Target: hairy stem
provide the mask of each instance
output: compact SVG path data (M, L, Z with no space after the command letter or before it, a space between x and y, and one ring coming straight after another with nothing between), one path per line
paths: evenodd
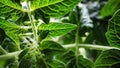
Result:
M78 48L81 47L89 49L102 50L116 49L120 50L119 48L107 46L98 45L86 44L78 44ZM13 53L8 53L4 55L2 55L0 56L0 60L6 60L12 58L13 58L17 55L18 55L23 51L21 50L22 51L11 52ZM76 44L71 44L67 45L63 45L64 48L72 48L76 46Z
M5 60L13 58L18 55L23 51L21 50L22 51L18 51L10 53L4 54L6 55L1 55L0 57L0 61L3 60Z
M76 33L75 44L76 52L75 50L76 60L77 68L79 68L78 63L78 59L79 53L78 49L79 49L78 43L79 45L79 37L78 33L79 29L77 27Z
M37 31L37 27L34 21L34 16L32 14L31 7L29 3L30 2L27 2L28 12L27 11L31 24L33 33L35 41L33 43L34 47L36 47L37 49L38 43L38 36Z
M27 11L30 21L32 28L34 40L33 42L33 46L31 47L36 48L37 51L37 48L39 52L42 58L43 58L41 51L39 51L38 46L39 46L38 42L39 44L39 40L38 37L39 39L38 32L38 28L35 22L34 15L33 17L31 6L29 2L27 2L27 0L26 0L28 9L28 11Z
M107 50L112 49L116 49L120 50L119 48L107 46L98 45L88 44L78 44L79 49L81 47L88 49L101 50ZM67 48L71 48L75 47L76 44L69 44L67 45L63 45L63 47Z
M4 53L2 54L7 54L7 51L0 46L0 52Z
M32 33L26 33L22 34L18 34L21 36L30 36L34 34Z

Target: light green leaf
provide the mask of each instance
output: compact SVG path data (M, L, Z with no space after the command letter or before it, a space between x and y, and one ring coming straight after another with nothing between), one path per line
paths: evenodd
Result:
M95 62L94 66L96 66L93 68L119 68L120 66L120 50L110 49L112 50L109 50L102 52L100 56L99 56Z
M16 44L16 45L20 45L19 38L18 34L21 32L22 32L24 31L20 28L21 27L17 25L4 20L0 19L0 28L4 30L7 36L11 38Z
M109 21L108 28L108 30L106 34L107 39L110 45L113 46L120 48L120 10L118 10Z
M0 4L1 6L0 7L3 8L8 7L12 9L15 9L23 11L22 10L22 9L19 4L11 0L0 0ZM7 8L6 10L8 10Z
M65 23L50 23L48 24L42 24L39 26L39 30L49 30L50 31L48 36L52 36L53 37L66 34L71 31L75 29L76 27L76 25Z
M32 6L32 10L40 9L40 8L54 4L58 3L64 0L31 0L32 4L31 2Z
M110 16L111 15L112 16L119 8L120 10L119 4L120 6L120 1L118 0L109 0L107 4L103 7L101 11L101 15L104 17Z
M11 18L15 20L16 20L23 14L21 14L23 11L19 4L18 3L13 1L14 0L0 0L0 17Z
M74 6L78 5L76 4L80 2L80 0L50 0L51 2L50 5L45 4L47 3L50 4L48 2L44 3L45 2L41 2L43 3L43 7L41 4L42 8L41 6L40 8L35 10L35 12L36 14L42 16L38 13L41 12L48 16L53 17L61 17L65 15L67 13L74 8ZM49 1L49 0L45 0L45 1ZM55 2L52 2L53 1ZM52 3L52 4L51 5L51 3Z
M77 27L75 26L77 25L66 23L57 23L51 22L53 23L45 24L41 24L39 27L40 30L58 30L69 29Z

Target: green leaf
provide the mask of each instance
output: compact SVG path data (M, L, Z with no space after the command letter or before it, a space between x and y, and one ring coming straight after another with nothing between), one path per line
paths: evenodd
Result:
M6 35L12 39L16 44L16 45L20 45L19 39L19 35L18 34L22 32L23 32L23 28L22 30L21 27L17 25L4 20L0 19L0 28L4 30Z
M49 31L40 31L38 32L39 34L39 41L41 41L46 38L49 33Z
M55 51L64 51L65 49L59 44L53 41L43 41L41 45L39 46L40 48L40 50L44 50L47 49Z
M39 26L39 30L49 30L50 31L48 37L52 36L53 37L66 34L71 31L75 29L76 27L76 25L65 23L50 23L48 24L42 24Z
M44 59L46 59L46 61L49 67L52 68L64 68L65 64L64 66L64 62L63 64L62 61L58 59L57 60L57 56L59 56L63 54L63 52L67 51L59 44L53 41L43 41L41 45L40 44L39 48L43 55Z
M20 60L29 52L30 48L27 48L23 50L19 55L19 60Z
M19 64L16 58L14 57L6 61L6 63L3 68L7 68L5 67L12 68L18 68L18 64Z
M43 3L43 5L39 6L39 9L36 10L35 12L37 15L39 15L38 11L40 11L43 12L46 15L50 16L50 17L61 17L63 16L75 7L74 6L76 6L77 4L80 0L75 0L74 2L73 0L44 0L47 1L47 2L44 3L44 1L43 2L41 1L41 3ZM48 3L48 1L51 1L51 3ZM40 2L39 0L38 2ZM46 3L48 3L47 5ZM55 1L53 2L53 1ZM37 2L37 1L36 2ZM33 9L34 10L34 9Z
M41 45L40 44L39 48L41 52L38 52L40 51L35 49L35 48L28 49L28 48L22 51L20 55L19 56L19 62L20 60L19 68L27 68L25 67L30 68L48 68L51 67L49 68L53 67L51 65L58 64L56 65L60 64L59 62L55 62L53 59L55 58L52 58L58 54L60 54L61 51L61 53L64 52L65 49L57 43L56 43L52 41L43 41ZM57 68L58 68L60 67L56 67ZM60 66L62 65L58 65ZM54 68L55 68L55 67L54 65Z
M60 61L61 60L65 63L66 63L67 68L77 68L78 65L80 67L78 68L92 68L93 64L92 62L87 59L86 59L81 56L78 57L78 64L76 62L76 58L75 53L71 51L68 51L66 52L61 55ZM63 59L63 57L64 57L64 58Z
M45 55L44 58L48 61L52 60L51 61L54 59L52 58L58 55L59 55L65 51L65 49L59 44L53 41L43 41L41 45L39 47L40 51Z
M112 50L109 50L102 52L100 56L99 56L95 62L95 65L94 63L95 68L119 68L120 66L120 50L110 49Z
M120 10L118 10L109 21L108 28L108 30L106 34L107 39L110 45L113 46L120 48L120 40L119 42L120 38L120 23L119 25L120 21Z
M79 64L76 64L76 60L74 56L74 59L71 59L68 64L67 67L67 68L71 68L69 67L73 68L77 68L77 65L80 67L78 68L93 68L92 65L93 67L93 63L87 59L86 59L81 56L79 56L78 59L79 62L77 63Z
M101 11L101 15L104 17L110 16L111 15L112 16L119 8L120 10L119 4L120 6L120 1L118 0L109 0L107 4L103 7Z
M7 51L10 52L18 51L19 50L19 46L17 46L15 42L11 39L8 37L6 37L3 42L1 46Z
M65 63L60 60L56 59L53 60L53 61L49 63L49 66L52 68L66 68L66 67Z
M0 45L1 45L5 37L5 34L4 29L3 31L0 27Z
M22 14L21 13L23 12L22 7L19 6L21 5L16 2L12 0L0 0L0 17L5 17L6 19L10 18L9 19L11 18L15 20L16 20L20 17L21 17Z
M36 63L36 67L31 67L34 68L49 68L49 66L45 59L46 58L41 58L41 56L39 55L36 56L37 62ZM34 63L34 65L35 65L35 64Z
M33 65L34 64L36 63L36 57L35 53L36 55L35 51L32 51L32 50L28 52L25 56L20 59L20 61L19 68L31 68Z
M45 1L41 0L31 0L32 4L31 2L32 6L32 10L40 9L40 8L54 4L58 3L64 0L43 0Z
M42 54L38 52L34 49L29 49L29 52L28 49L25 49L19 56L20 57L19 62L20 62L19 67L20 68L48 68L47 62L46 61L44 57L42 57Z
M41 45L39 47L43 54L45 54L47 59L50 59L51 58L55 55L61 54L60 53L65 51L65 49L59 44L53 41L43 41Z

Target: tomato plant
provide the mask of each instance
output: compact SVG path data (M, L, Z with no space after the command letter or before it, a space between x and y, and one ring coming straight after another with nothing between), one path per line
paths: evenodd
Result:
M79 0L0 0L0 68L119 68L120 66L120 59L119 61L120 55L119 51L120 52L119 48L120 48L119 38L120 34L119 33L120 28L119 30L120 24L119 26L120 11L118 5L119 7L120 1L118 0L108 0L110 1L105 0L107 3L104 7L97 3L101 3L105 2L100 0L96 1L91 1L87 2L87 0L83 0L82 2ZM98 15L101 7L102 6L103 7L101 11L101 16L103 17L100 17L96 15L93 14L97 12ZM106 22L106 20L108 21L109 19L109 23L100 23L102 22ZM97 10L93 9L96 8Z

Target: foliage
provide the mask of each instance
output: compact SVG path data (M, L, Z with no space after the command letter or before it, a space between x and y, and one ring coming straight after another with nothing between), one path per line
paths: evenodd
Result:
M120 59L119 54L120 56L119 52L120 50L111 49L111 50L104 51L98 58L95 63L95 68L119 68L119 64L120 62L119 57ZM106 63L106 61L107 61L107 62Z
M119 33L119 19L120 11L118 10L109 21L108 32L107 30L106 36L111 46L114 46L119 48L120 44L119 46L119 40L118 42L120 34Z
M119 25L120 11L118 6L119 6L120 1L116 0L109 0L107 4L103 7L103 3L108 1L106 0L99 1L83 0L82 2L79 0L43 0L0 0L0 68L119 68L120 60L119 61L120 56L119 51L120 46L119 41ZM58 20L60 21L55 22L51 22L53 18ZM102 15L98 15L100 14L100 10L102 7L101 14ZM109 20L108 24L104 22L108 21ZM110 11L108 10L111 9ZM110 17L113 16L112 18ZM110 20L108 19L111 18ZM108 25L108 30L107 28ZM91 50L94 49L96 50ZM103 51L98 51L101 50Z
M120 1L118 0L109 0L109 2L103 7L101 11L101 15L104 17L110 16L111 14L111 16L119 9L120 9L118 6L120 5Z

